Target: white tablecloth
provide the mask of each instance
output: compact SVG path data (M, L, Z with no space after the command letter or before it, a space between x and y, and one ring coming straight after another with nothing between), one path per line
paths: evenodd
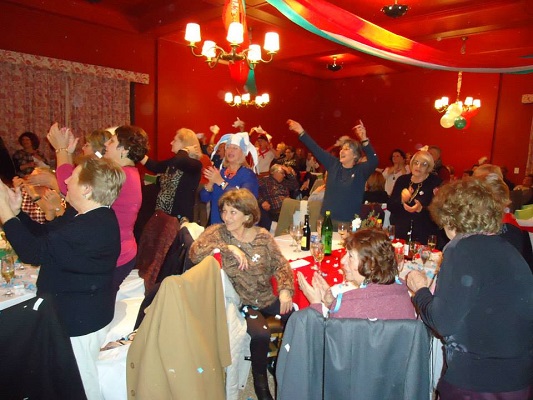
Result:
M297 252L295 247L292 247L293 239L289 234L278 236L274 238L280 248L281 251L285 258L290 261L306 257L311 256L310 251L302 251ZM338 232L334 232L333 237L332 250L336 250L341 248L340 241L340 236ZM311 234L316 236L316 231Z
M13 286L11 290L15 293L11 296L5 296L5 294L8 290L7 285L3 279L0 288L0 311L35 297L36 293L36 282L39 272L39 268L26 264L22 264L24 269L17 268L15 272L15 277L12 281Z

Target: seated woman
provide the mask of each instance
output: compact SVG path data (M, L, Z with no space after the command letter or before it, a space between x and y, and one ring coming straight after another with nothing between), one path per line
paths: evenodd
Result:
M533 277L526 262L515 248L498 234L501 228L506 198L496 193L490 183L483 179L468 177L445 184L437 193L429 209L434 220L443 227L450 240L444 250L437 285L433 295L428 288L430 284L425 274L412 270L407 277L408 286L415 293L413 300L423 321L443 339L447 368L437 387L440 399L531 399L533 370L533 301Z
M341 262L345 277L345 282L332 288L318 272L314 274L311 286L306 280L302 273L298 271L298 283L314 309L322 312L321 302L329 309L330 317L334 318L397 319L415 319L415 311L410 299L407 287L398 277L398 269L393 247L387 235L383 230L373 229L362 229L348 235L345 241L346 253ZM333 292L338 293L335 299Z
M287 319L292 309L293 281L293 274L288 262L283 256L272 235L264 229L254 226L259 220L260 212L257 200L248 189L235 189L227 191L220 197L218 204L221 217L224 223L209 226L192 245L189 255L194 264L213 254L213 249L220 249L222 260L222 266L240 297L247 324L247 331L251 338L250 349L255 391L259 400L268 400L272 399L268 386L267 373L267 356L271 333L267 327L265 317L269 316L282 315L282 321ZM271 281L272 277L277 278L279 297L274 296Z
M37 297L45 295L53 300L61 324L71 341L87 398L101 399L96 363L101 345L105 339L106 327L113 320L115 294L112 284L113 274L120 251L120 235L118 222L114 212L110 207L118 195L125 180L125 174L116 163L101 159L87 158L81 161L67 180L67 200L71 206L63 216L47 224L39 224L20 211L22 197L19 189L12 190L0 182L0 219L7 237L22 262L41 265L37 285Z

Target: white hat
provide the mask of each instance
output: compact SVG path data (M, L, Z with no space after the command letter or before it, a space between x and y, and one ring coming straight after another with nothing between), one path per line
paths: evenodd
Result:
M212 159L220 144L224 143L227 145L233 144L239 146L245 156L251 153L254 164L254 169L258 162L258 157L256 148L251 143L247 132L240 132L233 134L230 133L223 135L215 146L211 157Z

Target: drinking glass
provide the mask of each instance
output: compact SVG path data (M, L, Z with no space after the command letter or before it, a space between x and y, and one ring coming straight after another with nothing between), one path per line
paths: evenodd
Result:
M395 225L389 225L387 228L387 232L390 240L393 241L395 240Z
M315 267L317 271L321 271L321 263L324 258L324 248L322 242L316 242L312 243L310 249L315 262Z
M15 274L15 268L12 257L3 257L1 261L1 274L7 283L8 291L3 295L7 296L11 296L15 293L11 290L12 286L12 280Z
M318 236L319 237L321 237L321 232L323 223L323 219L322 218L318 218L316 222L316 228Z
M341 240L340 241L340 245L343 245L345 236L346 236L348 229L348 224L344 222L339 222L338 227L338 232L340 236Z
M398 271L399 272L401 272L403 270L404 264L404 257L405 259L403 247L394 247L394 250L397 263Z
M290 245L293 247L297 246L295 235L298 230L301 230L300 224L290 224L289 231L290 234L293 240L292 244Z
M299 229L297 229L294 233L294 239L296 242L296 252L301 252L301 241L303 234L303 233L302 229L300 225L298 225Z
M429 235L427 245L431 251L435 249L437 241L436 235Z
M420 246L419 251L420 258L422 262L422 266L424 267L431 255L431 250L428 248L430 247Z

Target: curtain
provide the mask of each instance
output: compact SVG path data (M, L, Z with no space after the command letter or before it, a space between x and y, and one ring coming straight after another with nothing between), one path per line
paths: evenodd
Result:
M51 124L57 122L62 126L69 126L77 137L81 137L92 130L130 123L130 77L126 76L127 71L123 71L53 59L0 50L0 109L3 113L0 123L0 133L11 155L19 148L18 137L23 131L32 131L41 139L40 149L50 161L56 157L45 138Z

